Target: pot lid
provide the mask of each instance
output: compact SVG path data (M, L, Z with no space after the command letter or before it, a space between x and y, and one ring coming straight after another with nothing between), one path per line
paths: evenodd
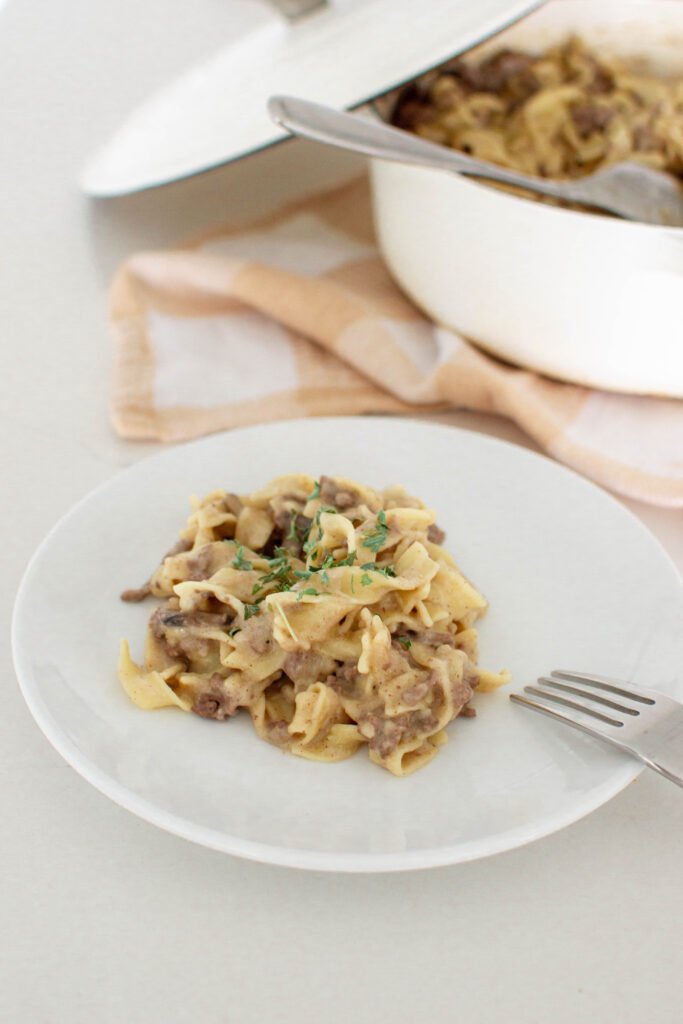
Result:
M262 3L257 26L156 93L134 111L86 167L80 183L87 194L98 196L120 195L168 182L223 164L288 136L269 119L265 103L272 94L284 93L347 109L358 106L481 42L541 4L543 0L411 0L336 0L318 3L295 21ZM311 8L311 0L274 0L284 10Z

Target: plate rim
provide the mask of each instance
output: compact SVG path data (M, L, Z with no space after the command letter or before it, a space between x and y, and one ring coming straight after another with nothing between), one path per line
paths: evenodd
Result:
M361 424L399 421L431 431L476 438L478 443L495 448L513 449L521 457L545 462L562 475L566 473L591 491L596 491L640 530L657 549L683 591L683 581L672 558L662 543L631 510L610 493L571 468L546 455L512 442L465 428L406 416L374 415L302 418L258 424L222 431L150 454L115 472L83 496L54 523L28 561L15 596L11 626L11 651L19 689L34 720L52 747L81 777L101 793L137 817L174 835L210 849L257 862L297 869L350 873L387 873L447 866L477 860L520 847L552 834L584 818L616 796L638 777L646 766L630 757L601 784L593 788L580 806L543 817L534 824L515 827L496 835L450 846L384 853L363 853L309 850L270 844L234 836L186 820L135 794L80 752L44 704L19 641L21 611L42 555L55 534L94 497L150 461L160 462L176 457L179 451L191 449L227 436L275 429L284 424L300 426L321 422L346 426L352 421Z

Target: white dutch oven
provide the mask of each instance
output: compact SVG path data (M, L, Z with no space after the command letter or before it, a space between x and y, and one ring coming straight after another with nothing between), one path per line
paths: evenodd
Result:
M564 380L613 390L683 397L683 229L674 231L550 206L526 200L453 174L374 160L371 173L378 240L389 268L401 286L432 318L462 333L501 358ZM562 0L546 6L471 53L474 58L506 45L537 52L575 32L603 51L628 57L646 57L653 68L669 73L683 73L683 4L673 0Z

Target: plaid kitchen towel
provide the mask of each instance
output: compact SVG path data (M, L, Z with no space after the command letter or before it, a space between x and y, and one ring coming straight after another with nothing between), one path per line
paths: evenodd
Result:
M461 406L510 417L551 455L618 493L662 506L683 507L683 401L609 393L557 382L495 360L449 329L431 323L396 286L381 259L374 240L367 180L362 179L335 191L303 201L246 228L215 231L175 250L137 253L120 268L111 291L111 320L115 345L112 413L115 429L124 437L179 441L227 428L294 417L373 412L404 413Z

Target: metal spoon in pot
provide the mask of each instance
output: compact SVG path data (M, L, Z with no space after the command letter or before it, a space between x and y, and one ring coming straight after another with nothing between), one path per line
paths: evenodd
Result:
M274 121L290 133L373 157L449 171L523 188L541 194L599 209L630 220L670 227L683 226L683 187L673 176L636 163L624 162L586 177L568 181L541 179L484 162L452 149L428 141L408 132L302 99L284 96L273 96L268 103L269 114Z

